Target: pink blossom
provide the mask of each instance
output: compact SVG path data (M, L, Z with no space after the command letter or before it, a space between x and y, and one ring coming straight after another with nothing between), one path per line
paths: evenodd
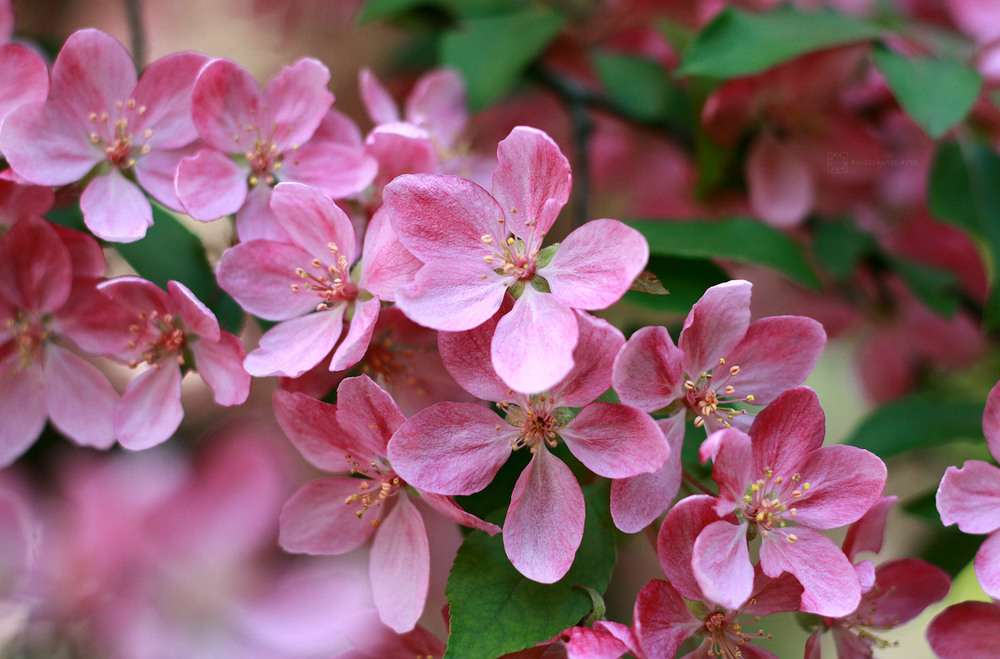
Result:
M843 445L822 447L826 419L814 392L804 386L785 391L759 413L747 434L733 427L712 433L700 449L702 460L713 457L713 478L720 485L715 510L721 519L704 527L695 543L692 566L699 585L709 598L734 609L749 597L754 584L747 537L760 535L760 564L765 574L774 578L787 571L793 574L804 588L800 610L837 618L852 613L860 604L861 588L853 566L842 550L820 532L855 522L877 502L885 485L886 469L880 458L862 449Z
M532 396L511 391L491 368L490 350L491 336L502 322L503 308L490 321L470 332L441 334L440 342L444 363L458 382L477 397L498 402L506 417L473 403L438 403L417 414L397 430L389 445L389 458L403 479L421 489L446 495L468 495L486 487L514 449L528 448L533 456L516 483L504 524L504 547L515 568L533 580L553 584L569 570L583 534L585 513L582 491L570 469L549 451L562 439L570 451L592 472L608 478L620 478L657 469L669 456L669 448L651 417L630 406L593 401L609 387L612 361L624 339L620 332L601 320L578 312L579 342L573 355L576 365L566 378L551 390ZM583 407L575 417L569 408Z
M175 182L177 196L186 211L197 220L208 221L236 213L240 238L245 241L257 238L284 238L270 211L271 190L278 181L295 181L314 186L333 198L342 198L363 190L375 177L376 161L363 153L357 130L345 116L330 110L334 96L325 89L330 77L327 68L317 60L305 58L286 68L261 91L250 73L229 60L217 60L204 68L195 85L192 102L192 118L207 147L180 162Z
M928 626L926 632L927 639L936 656L942 659L993 659L997 656L996 631L1000 626L1000 603L993 602L968 601L951 606L934 618Z
M984 591L993 598L1000 598L1000 511L1000 468L980 460L965 461L961 468L948 467L937 491L936 500L942 523L946 526L957 523L959 529L964 533L989 534L977 552L974 563L976 575ZM983 430L990 454L996 459L1000 454L1000 383L996 383L988 395L983 417Z
M226 406L242 404L249 395L250 377L241 366L246 352L236 335L221 329L214 314L181 283L170 280L166 292L140 277L120 277L101 284L99 288L129 312L130 340L121 356L134 368L141 364L147 365L146 369L130 382L114 413L115 432L121 445L133 450L147 449L168 439L178 427L183 417L181 402L181 381L187 371L196 370L213 391L216 403Z
M307 460L323 471L361 476L323 478L304 485L285 505L280 518L281 544L287 551L314 554L339 554L352 550L372 537L370 573L375 602L383 621L397 632L412 630L423 610L428 588L430 555L427 535L421 515L408 494L405 482L386 458L388 439L406 420L390 396L366 376L345 379L338 388L337 406L311 399L302 394L279 391L272 397L280 427ZM469 515L448 498L417 490L422 500L455 521L496 534L500 528Z
M241 243L225 252L216 271L220 285L249 312L264 319L281 321L261 338L260 346L248 356L245 365L250 375L296 377L308 371L333 351L329 369L336 372L354 366L366 353L383 300L392 301L397 288L409 279L420 264L401 247L385 217L376 213L366 232L360 268L355 267L359 252L354 229L346 214L323 192L299 183L282 183L275 187L271 202L273 216L287 240L258 239ZM350 322L345 336L341 337L345 320Z
M48 69L41 57L24 46L17 44L4 44L0 37L0 130L5 117L13 110L27 103L44 101L48 95L49 87Z
M103 239L127 243L141 238L152 223L152 211L143 189L169 208L180 209L172 187L173 174L178 162L198 136L190 114L190 100L195 77L209 59L201 54L183 53L168 56L151 64L137 81L135 67L124 47L110 36L91 28L70 35L52 67L51 84L47 101L24 104L5 118L0 135L0 148L17 174L39 185L60 186L87 180L80 203L88 228Z
M125 313L95 288L105 268L101 249L90 236L52 225L39 218L29 217L17 221L0 239L0 378L4 383L0 391L0 464L10 464L36 440L48 419L63 433L81 445L108 448L116 439L111 414L119 398L104 374L77 352L93 355L114 353L124 344Z
M402 175L386 187L384 208L402 244L424 263L414 282L400 289L396 302L410 318L423 325L445 331L465 331L483 324L498 310L508 289L517 299L511 311L501 319L492 342L492 365L501 378L513 390L535 394L551 388L571 372L577 335L574 310L605 309L621 297L645 266L649 248L640 233L612 219L595 220L574 231L552 252L554 246L542 250L543 240L569 196L571 176L567 161L553 140L539 130L518 126L498 146L499 165L493 177L492 194L470 181L456 177L425 175Z
M711 431L735 424L745 429L751 424L743 405L765 406L784 390L801 384L811 372L825 345L826 337L821 325L810 318L795 316L770 317L750 323L751 283L739 279L710 287L687 315L676 346L664 327L644 327L632 335L614 362L613 386L623 402L647 411L681 408L671 416L658 422L678 457L686 426L686 417L693 416L695 425ZM612 513L617 527L631 533L642 529L665 511L676 494L680 480L680 458L668 462L661 471L616 482L612 486Z
M11 225L20 218L32 216L42 216L52 207L54 200L54 195L51 187L33 185L21 181L8 169L0 173L0 230Z

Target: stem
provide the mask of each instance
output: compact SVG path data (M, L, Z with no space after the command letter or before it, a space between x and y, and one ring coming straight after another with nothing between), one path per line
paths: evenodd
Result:
M129 29L131 37L131 48L133 57L137 70L141 72L145 66L145 58L146 40L142 20L142 13L141 0L124 0L125 10Z
M712 496L716 496L716 494L712 492L699 481L687 472L682 470L682 477L687 483L703 493Z

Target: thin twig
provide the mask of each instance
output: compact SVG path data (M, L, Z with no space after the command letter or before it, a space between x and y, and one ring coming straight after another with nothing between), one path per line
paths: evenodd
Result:
M137 70L141 71L145 66L145 56L146 42L145 33L142 20L142 13L141 0L124 0L125 10L129 29L131 37L131 48L133 57Z
M682 477L687 483L703 493L712 496L717 496L712 492L699 481L687 472L682 470Z

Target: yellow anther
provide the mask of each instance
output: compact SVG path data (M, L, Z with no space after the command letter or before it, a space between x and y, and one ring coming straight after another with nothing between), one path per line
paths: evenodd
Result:
M807 481L806 483L803 483L802 488L805 490L809 490L811 486L810 485Z
M485 234L481 236L481 241L484 243L489 244L493 242L493 240L492 236L488 234Z
M515 239L512 235L511 237L508 237L506 241L507 245L512 245L515 243Z
M741 370L739 366L732 366L729 370L731 376L735 376L739 374Z
M787 537L787 541L790 543L795 543L797 540L797 536L794 534L789 534Z
M755 397L751 394L746 396L746 401L749 402L753 402L755 399Z

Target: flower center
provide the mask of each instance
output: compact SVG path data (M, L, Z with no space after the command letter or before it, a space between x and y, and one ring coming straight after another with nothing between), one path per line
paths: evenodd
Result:
M740 646L751 641L751 637L746 635L742 629L742 625L735 620L739 615L738 611L729 612L716 610L708 614L701 631L709 645L707 653L710 656L724 657L728 659L737 659L745 656ZM755 636L763 638L771 638L770 634L759 631ZM751 620L756 623L761 619L755 615Z
M248 182L251 187L258 185L261 181L268 185L274 185L276 181L274 173L282 168L283 153L273 139L274 134L278 129L278 125L275 121L270 137L265 138L259 126L244 123L240 121L237 126L248 134L243 136L239 130L233 135L234 141L238 146L244 142L244 137L249 137L245 143L252 143L243 154L251 170ZM292 150L297 149L299 145L293 145Z
M128 349L138 351L138 357L129 361L129 366L135 369L141 362L154 366L173 356L181 367L185 364L184 350L187 342L187 337L180 319L170 314L161 315L155 310L149 312L141 312L137 315L139 322L130 326L128 331L141 337L136 340L132 340L127 343Z
M142 155L148 154L152 148L145 142L154 134L151 128L145 129L139 139L141 143L137 144L129 124L131 114L133 119L146 114L146 106L137 106L135 99L131 98L126 101L116 101L113 114L106 111L89 113L88 119L97 129L89 134L90 141L96 145L103 145L107 161L119 169L133 167L136 163L134 156L136 150ZM118 117L112 122L113 115Z
M43 323L40 319L28 315L23 312L18 312L16 317L6 319L4 325L12 338L13 342L20 354L20 363L15 369L15 375L40 359L45 344L50 338L52 333Z
M357 298L359 290L356 284L351 280L349 270L350 265L345 257L339 254L339 249L337 245L331 242L327 246L334 260L334 264L325 264L318 258L314 258L310 266L319 271L318 275L308 272L303 268L296 268L296 275L304 282L291 284L291 289L296 293L304 291L310 292L323 299L316 307L317 311L324 310L340 302L351 301Z
M417 346L395 345L388 333L379 340L373 340L362 362L362 371L378 381L385 384L390 391L396 386L403 384L411 388L418 397L423 397L427 393L422 387L418 386L419 380L412 362L417 353L425 353L431 350L425 346Z
M736 387L728 382L741 372L740 366L735 365L728 368L730 380L720 389L713 386L714 371L704 372L695 380L688 377L684 380L685 399L689 407L697 413L693 424L697 427L703 427L707 419L726 427L731 427L731 421L738 415L745 414L746 410L735 408L733 404L741 402L754 402L753 394L737 395ZM721 357L719 361L720 366L724 366L727 362Z
M518 435L511 443L512 450L517 450L524 447L528 447L531 453L535 452L539 444L543 442L553 448L557 445L558 431L566 425L552 406L551 401L545 393L530 398L524 406L514 405L506 402L498 403L498 407L506 413L507 422L519 429Z
M799 498L811 488L810 483L803 482L799 473L792 475L789 484L783 476L774 474L772 469L768 467L764 472L764 477L749 485L743 497L743 508L738 511L748 523L755 524L765 538L774 527L784 527L788 522L796 517L797 509L787 504ZM793 543L798 539L794 534L787 534L788 542Z
M528 282L534 277L539 253L538 249L529 247L525 241L509 236L499 247L490 235L483 235L480 240L485 244L492 247L492 252L487 254L484 258L484 262L491 267L499 274L513 277L518 281Z
M364 467L350 455L346 455L351 474L366 476L358 481L358 492L345 498L344 505L353 506L356 502L360 505L354 514L360 521L369 508L380 508L382 503L398 493L403 484L401 480L390 468L381 466L374 461L370 462L368 467ZM371 525L376 528L381 524L376 512L376 517L371 520Z

